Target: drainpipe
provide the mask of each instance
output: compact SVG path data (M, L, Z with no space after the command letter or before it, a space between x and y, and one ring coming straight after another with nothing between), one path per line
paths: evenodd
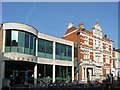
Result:
M85 28L82 29L82 30L77 33L77 41L78 53L78 83L79 81L79 70L80 72L79 65L79 46L80 48L79 43L79 36L81 32L85 30ZM81 40L81 39L80 38L80 40Z

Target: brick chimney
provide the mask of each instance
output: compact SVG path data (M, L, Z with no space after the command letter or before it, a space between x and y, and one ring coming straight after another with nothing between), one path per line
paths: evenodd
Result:
M83 29L84 27L84 22L80 22L82 23L78 24L78 27Z
M107 38L107 35L104 35L105 38Z
M113 48L113 52L114 51L117 49Z
M74 27L74 22L73 24L72 22L68 24L68 29L71 29L69 28Z

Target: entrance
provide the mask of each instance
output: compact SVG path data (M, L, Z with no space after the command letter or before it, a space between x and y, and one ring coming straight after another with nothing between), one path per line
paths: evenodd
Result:
M13 70L13 78L16 82L16 84L24 84L25 80L25 77L28 77L28 83L33 83L34 81L34 74L32 73L35 73L31 70L26 70L28 71L22 70Z
M34 68L35 64L33 63L28 62L16 61L6 61L5 64L5 79L11 80L12 78L14 80L15 84L24 84L25 80L25 77L27 77L27 82L30 83L34 83Z
M92 80L91 77L93 73L93 69L91 68L87 68L87 81L91 81Z

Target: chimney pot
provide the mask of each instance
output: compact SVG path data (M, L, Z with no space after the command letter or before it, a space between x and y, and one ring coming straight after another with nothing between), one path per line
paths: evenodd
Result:
M80 22L82 23L78 24L79 29L80 28L84 28L84 22Z
M105 38L107 38L107 35L104 35Z
M115 51L115 48L113 48L113 51Z
M73 24L72 22L68 24L68 29L69 29L74 26L74 22Z

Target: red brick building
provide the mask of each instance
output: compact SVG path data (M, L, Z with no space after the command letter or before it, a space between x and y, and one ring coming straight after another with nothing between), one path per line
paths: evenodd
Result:
M105 74L107 74L111 73L111 61L113 45L113 41L111 39L107 38L107 35L104 35L103 37L103 32L101 27L98 22L98 20L96 23L90 31L87 30L81 31L83 28L84 28L84 24L83 22L78 25L78 28L74 27L74 25L73 23L69 23L68 28L66 32L62 38L67 40L75 42L77 45L77 32L79 32L79 30L80 32L81 30L79 37L79 63L80 61L79 66L80 69L79 74L79 79L82 79L82 81L87 82L88 80L91 81L96 80L103 81L101 80L105 79ZM75 53L77 52L75 49Z

